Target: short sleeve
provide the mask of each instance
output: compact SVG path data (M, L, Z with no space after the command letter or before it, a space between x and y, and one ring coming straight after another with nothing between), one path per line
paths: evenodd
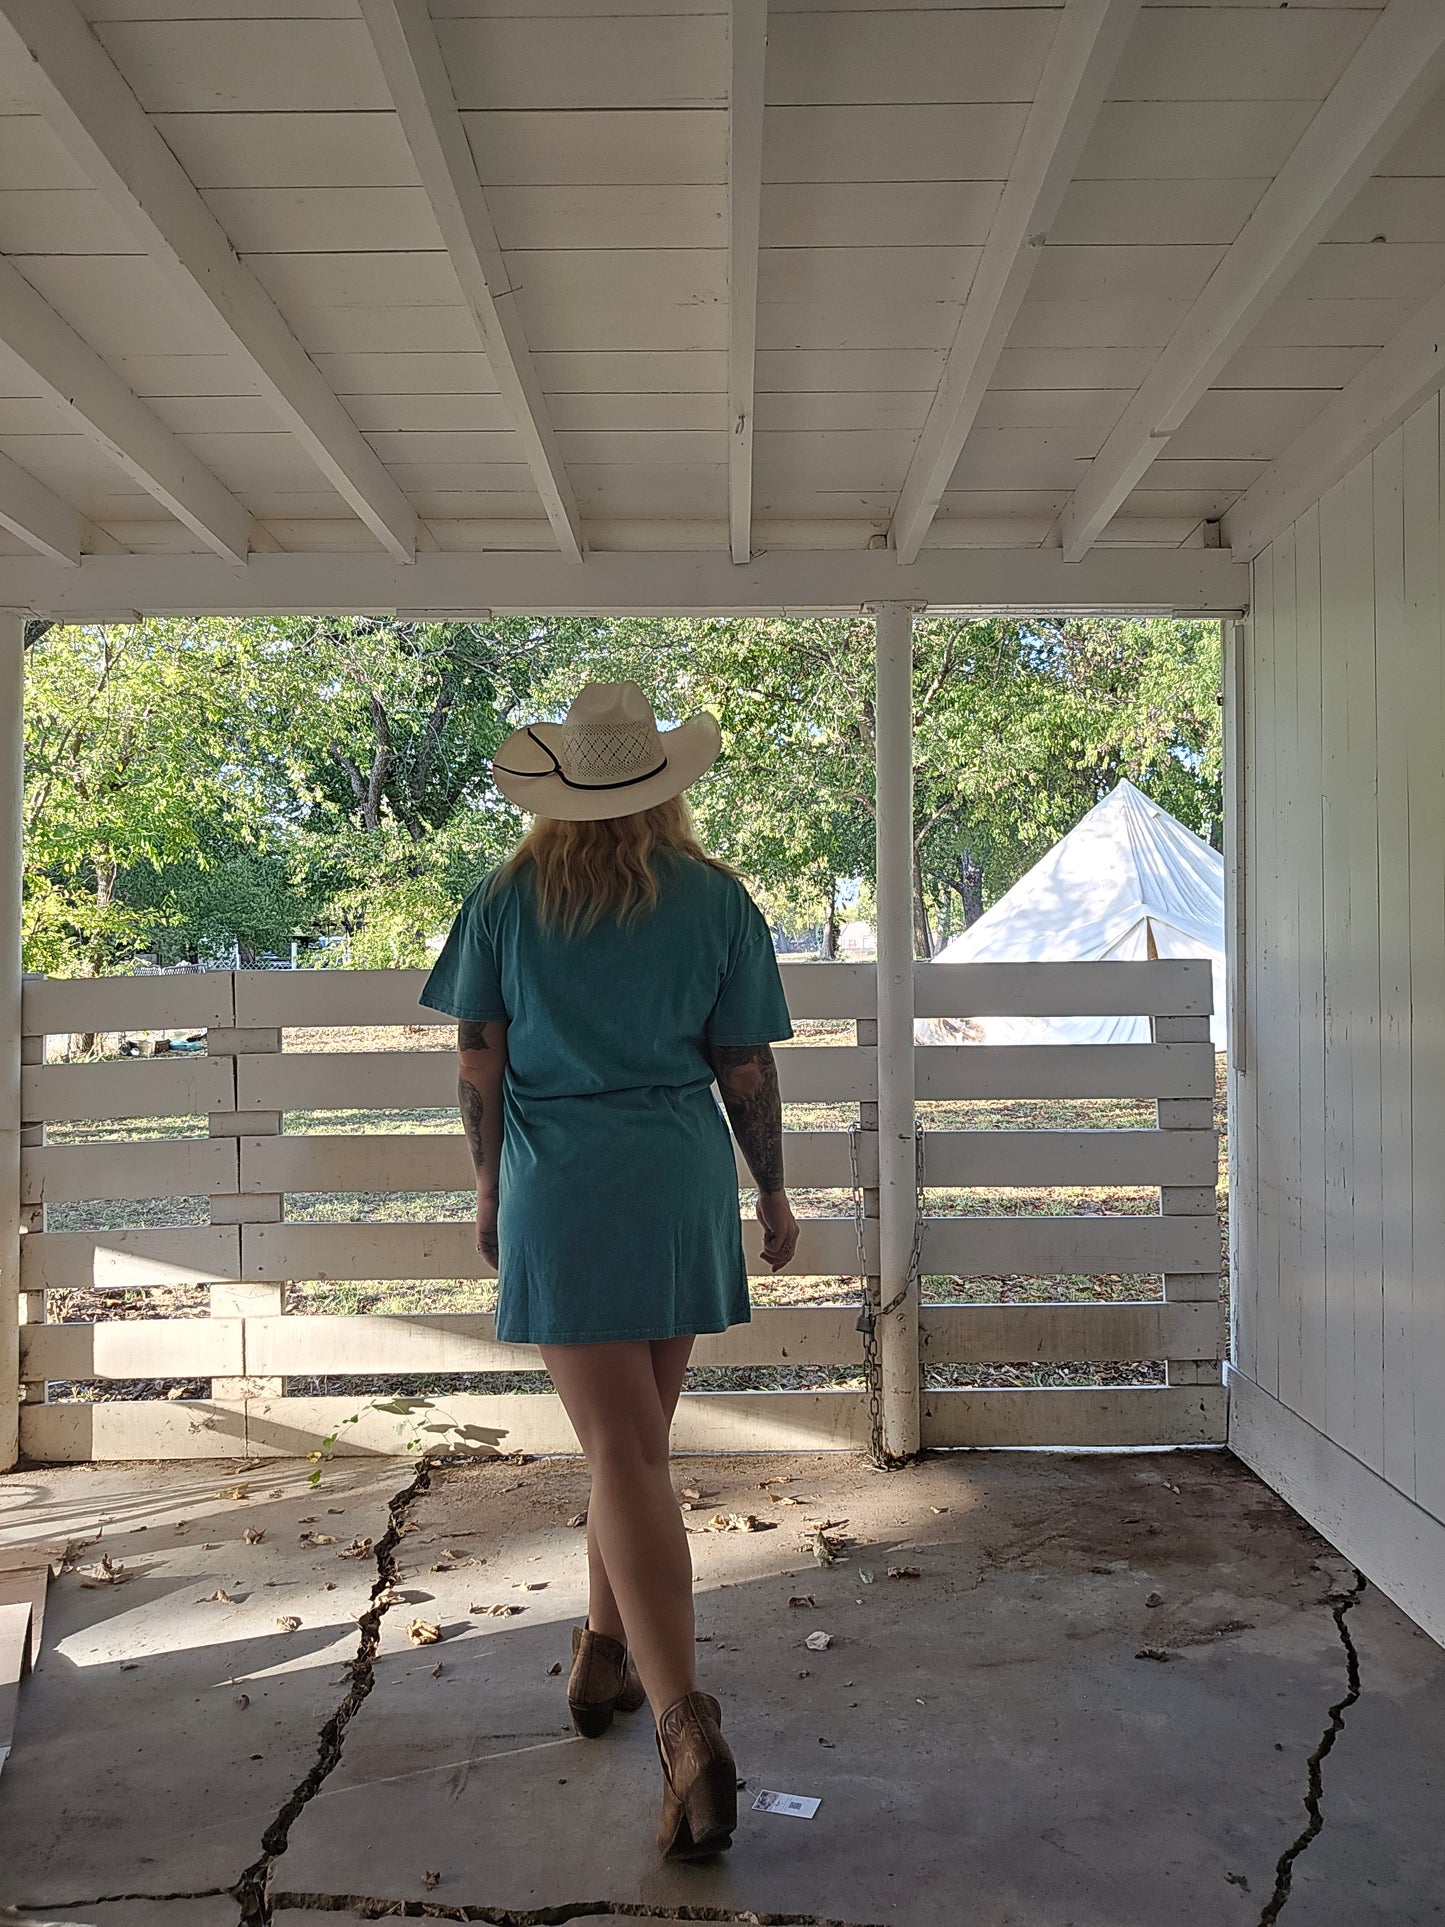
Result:
M744 896L744 916L741 929L731 949L728 966L707 1026L708 1042L721 1046L741 1046L790 1039L793 1033L778 963L767 924L751 898Z
M493 940L482 913L485 885L470 893L457 914L418 1000L420 1005L469 1021L508 1021L509 1015L504 1001Z

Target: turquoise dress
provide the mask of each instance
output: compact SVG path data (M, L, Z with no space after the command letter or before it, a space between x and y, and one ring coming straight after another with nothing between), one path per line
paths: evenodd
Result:
M506 1342L553 1344L652 1339L720 1331L750 1318L736 1170L728 1125L713 1093L706 1046L763 1044L793 1035L768 926L741 882L723 872L671 851L655 859L661 900L631 928L610 920L573 940L538 925L530 865L493 891L488 876L466 897L418 1001L460 1019L508 1022L504 1139L499 1189L497 1337Z

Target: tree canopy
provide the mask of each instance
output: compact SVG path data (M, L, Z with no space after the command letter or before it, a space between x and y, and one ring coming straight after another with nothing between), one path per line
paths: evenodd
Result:
M147 622L115 628L36 627L27 639L26 968L60 972L114 970L141 953L164 961L287 953L292 939L345 939L354 963L419 963L465 892L515 841L524 820L490 785L490 756L520 720L561 714L584 679L632 677L652 696L664 725L707 707L721 720L725 750L713 772L689 794L706 843L743 873L780 928L821 931L825 952L845 898L873 887L873 623L859 617L675 620L522 619L421 623L362 617ZM915 624L915 938L921 953L974 918L1124 775L1200 833L1219 842L1222 815L1218 625L1159 621L923 617Z

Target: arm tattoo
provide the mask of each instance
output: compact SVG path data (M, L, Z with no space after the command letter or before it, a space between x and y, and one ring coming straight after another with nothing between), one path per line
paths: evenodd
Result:
M759 1192L777 1192L784 1188L782 1140L782 1108L775 1061L771 1048L766 1044L754 1046L713 1046L710 1056L729 1121Z
M459 1107L464 1131L478 1178L484 1174L485 1158L482 1134L483 1100L477 1087L464 1076L458 1079Z
M485 1022L464 1020L458 1023L457 1047L460 1052L488 1049Z

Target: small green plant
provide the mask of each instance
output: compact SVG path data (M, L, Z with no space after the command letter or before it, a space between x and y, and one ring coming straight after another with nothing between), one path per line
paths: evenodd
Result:
M479 1449L495 1450L495 1435L482 1428L467 1425L439 1409L425 1396L395 1395L387 1400L371 1399L341 1422L333 1433L323 1438L319 1449L307 1455L314 1467L307 1480L314 1487L320 1483L326 1465L336 1449L345 1427L358 1424L368 1411L398 1416L397 1434L403 1437L405 1452L440 1456L447 1442L452 1452ZM439 1422L423 1422L421 1414L439 1412Z

